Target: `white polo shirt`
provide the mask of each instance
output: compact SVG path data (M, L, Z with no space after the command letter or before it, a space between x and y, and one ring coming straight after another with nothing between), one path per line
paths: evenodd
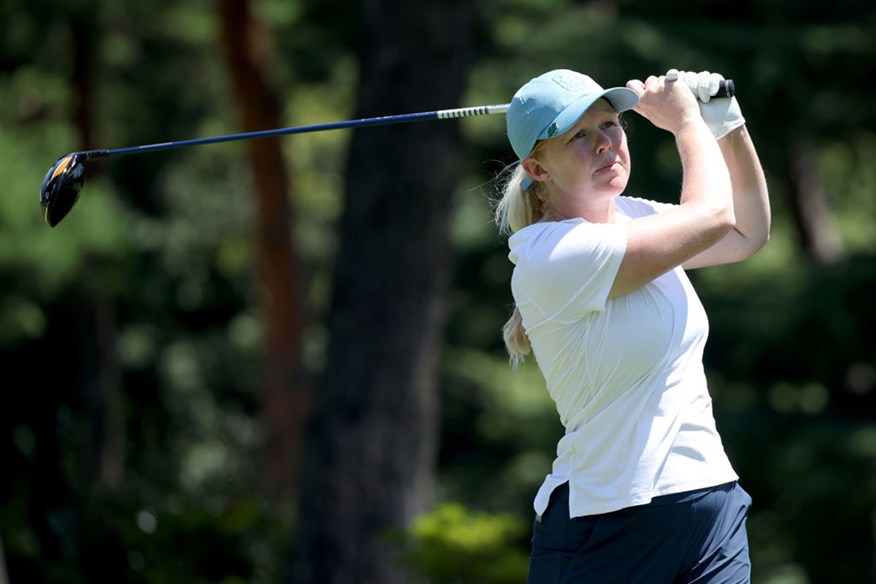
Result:
M665 204L617 196L618 223L592 224L583 219L538 223L519 230L509 240L509 257L515 266L510 284L537 361L566 431L557 448L557 457L534 501L535 512L543 515L553 489L567 481L570 488L570 517L603 513L650 502L653 497L723 484L738 479L727 457L715 425L702 360L708 329L707 315L684 271L678 267L629 294L608 301L608 295L625 251L627 237L626 220L655 213Z

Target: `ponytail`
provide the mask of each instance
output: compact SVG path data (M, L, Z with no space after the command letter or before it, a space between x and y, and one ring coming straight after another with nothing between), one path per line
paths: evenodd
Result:
M500 187L501 197L495 207L494 219L501 233L509 235L540 220L547 213L547 206L544 186L541 182L533 181L526 190L522 188L521 183L528 176L521 163L517 163L506 169L503 173L507 178L500 177Z
M545 186L541 182L533 181L526 190L522 188L521 184L527 174L519 162L502 172L505 177L504 181L500 175L501 198L495 206L494 219L501 232L509 235L542 219L548 211ZM515 306L512 315L503 327L503 337L513 368L517 366L531 351L531 344L525 330L519 309Z
M503 337L508 354L513 368L517 367L531 351L531 344L522 322L522 317L519 309L515 306L511 316L503 327Z

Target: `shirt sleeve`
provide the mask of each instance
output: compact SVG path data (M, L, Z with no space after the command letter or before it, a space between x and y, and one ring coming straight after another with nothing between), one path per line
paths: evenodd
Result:
M530 327L548 318L563 321L579 318L589 312L603 311L626 248L627 234L625 224L602 224L560 222L534 226L536 230L516 240L512 237L510 258L515 265L512 281L512 293Z

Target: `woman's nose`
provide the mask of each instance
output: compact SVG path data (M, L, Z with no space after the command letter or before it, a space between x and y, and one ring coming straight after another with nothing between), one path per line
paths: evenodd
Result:
M613 149L613 145L610 138L607 133L600 131L596 133L596 149L597 153L601 153Z

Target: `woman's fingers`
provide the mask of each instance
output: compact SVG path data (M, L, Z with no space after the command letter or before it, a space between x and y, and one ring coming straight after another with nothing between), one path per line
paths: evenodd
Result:
M645 92L645 83L638 79L634 79L630 80L626 83L626 87L630 89L636 93L641 97Z

